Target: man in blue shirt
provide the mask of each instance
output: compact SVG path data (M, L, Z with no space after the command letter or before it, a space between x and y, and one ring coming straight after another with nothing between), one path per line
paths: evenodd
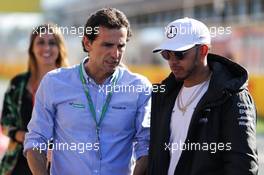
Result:
M106 175L110 174L119 175L131 174L132 160L132 153L134 149L136 164L134 170L135 175L146 174L149 137L150 103L151 85L149 81L144 77L134 73L119 65L124 53L128 39L131 35L130 26L128 21L125 15L117 9L109 8L99 10L90 16L85 27L87 29L82 42L84 50L88 53L88 57L83 60L81 64L68 68L58 69L47 74L43 79L37 92L31 121L28 126L29 131L26 135L24 146L24 152L28 160L31 171L35 174L47 174L46 169L46 160L45 156L51 137L53 140L51 174L56 175L86 175L97 174Z

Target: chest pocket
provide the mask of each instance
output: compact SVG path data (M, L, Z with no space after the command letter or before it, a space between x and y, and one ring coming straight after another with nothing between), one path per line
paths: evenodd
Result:
M211 108L207 108L203 110L200 117L198 121L199 125L204 125L208 124L209 118L209 116L211 112Z
M95 124L91 115L90 109L85 101L86 100L69 100L59 104L57 107L57 114L54 121L58 128L59 129L66 133L72 133L77 135L85 133L87 133L87 135L93 134L94 128L95 128Z
M130 132L135 128L136 116L136 108L134 108L130 106L119 104L121 105L115 104L114 105L110 105L105 118L105 122L108 123L113 123L113 125L108 125L109 129L114 132Z
M216 143L218 142L220 137L221 123L221 114L222 116L221 108L217 107L213 108L207 108L202 111L202 114L200 118L199 119L199 125L202 129L203 128L204 135L206 135L206 142L211 143Z
M121 96L113 96L109 105L106 115L102 124L106 124L106 126L111 132L116 133L129 133L133 131L134 131L137 113L137 97L136 95L132 96L133 95L128 93Z

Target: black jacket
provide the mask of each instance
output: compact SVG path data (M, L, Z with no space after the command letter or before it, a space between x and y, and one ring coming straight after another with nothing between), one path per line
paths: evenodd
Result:
M257 175L258 171L258 162L256 146L256 111L253 100L248 91L247 86L248 75L246 70L237 64L226 58L212 54L208 54L208 62L209 66L212 71L212 75L208 89L197 105L193 114L190 124L185 144L190 146L190 143L199 144L200 148L190 147L188 149L183 150L175 171L174 175ZM149 158L149 175L167 175L170 159L170 153L168 148L170 135L170 120L175 101L183 82L176 81L172 73L162 83L166 88L165 92L153 92L152 101Z

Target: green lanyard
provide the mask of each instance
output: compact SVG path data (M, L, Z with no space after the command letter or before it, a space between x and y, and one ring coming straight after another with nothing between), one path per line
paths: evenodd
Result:
M96 114L93 102L91 96L89 92L89 90L86 84L86 80L83 74L82 67L82 62L79 67L79 71L80 79L82 82L83 88L88 102L91 113L96 125L96 129L97 141L100 142L99 132L100 130L100 126L102 122L105 117L105 115L107 111L108 107L112 97L113 93L112 91L109 92L106 98L106 100L103 106L100 118L99 119L99 123L96 118ZM118 78L116 77L118 76L114 76L114 78L111 84L111 91L115 86ZM100 157L101 159L101 154Z

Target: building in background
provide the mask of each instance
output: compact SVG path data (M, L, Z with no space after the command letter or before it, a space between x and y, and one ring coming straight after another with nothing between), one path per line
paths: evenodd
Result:
M231 56L236 60L248 68L250 72L257 73L263 72L264 63L260 60L264 54L264 47L261 43L264 39L264 32L262 29L264 24L262 20L264 16L264 0L188 0L183 1L175 0L166 0L162 1L154 0L138 0L134 1L130 0L102 0L98 2L90 0L76 0L66 4L62 4L56 8L46 9L45 17L54 21L62 26L74 27L79 27L84 25L89 14L99 8L109 6L118 8L125 12L129 19L134 33L132 40L132 48L128 46L128 63L137 64L159 64L161 60L154 57L150 51L162 38L163 27L169 22L175 19L187 16L199 19L206 23L210 28L215 48L213 51L224 55ZM76 54L79 53L80 50L76 50ZM78 37L68 36L76 39ZM149 51L149 56L145 53ZM82 39L79 36L79 41ZM144 54L144 60L142 57ZM249 57L251 58L249 62Z

